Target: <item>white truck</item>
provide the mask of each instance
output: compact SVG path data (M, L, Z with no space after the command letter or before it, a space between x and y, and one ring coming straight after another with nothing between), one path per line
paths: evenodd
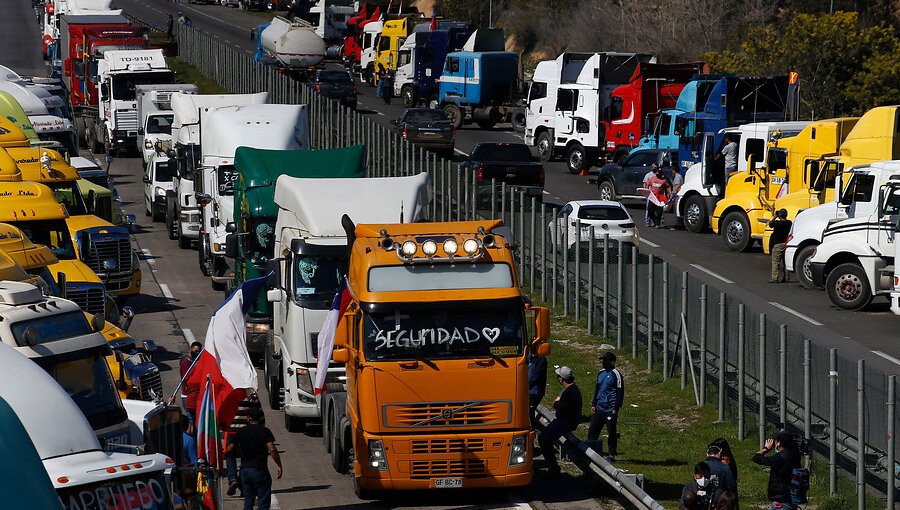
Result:
M315 32L326 42L326 56L333 59L340 58L340 49L343 44L347 29L346 21L358 13L357 1L353 0L318 0L314 5L310 7L307 19L316 27Z
M822 240L809 260L809 267L812 281L815 286L824 286L826 294L833 305L843 310L859 310L868 305L875 296L889 296L895 289L894 281L895 236L900 216L900 161L873 163L869 168L878 167L880 171L855 171L841 195L840 205L846 207L847 218L829 224L822 233Z
M112 50L104 52L102 59L97 59L98 94L99 108L93 122L87 121L85 127L88 139L94 141L95 149L98 141L109 154L119 150L128 151L137 146L139 123L137 104L136 86L144 84L170 84L174 82L174 73L168 68L162 49L152 50Z
M137 116L139 123L137 143L145 164L149 161L151 155L159 151L166 151L171 148L173 113L171 105L171 95L176 92L187 94L198 94L198 87L193 84L148 84L136 86L137 106Z
M375 43L384 26L384 22L380 20L367 22L363 28L359 69L360 80L371 85L375 85L374 66L376 53Z
M709 164L722 148L714 146L715 137L713 133L704 133L701 162L691 165L684 174L684 182L676 197L675 210L676 216L682 219L687 230L696 233L706 230L710 224L710 218L719 199L724 196L724 175L717 175L713 166ZM809 123L804 121L791 121L787 122L768 122L752 123L720 130L719 135L727 133L738 143L738 154L737 159L738 171L746 171L748 157L753 156L757 170L764 167L768 156L768 142L777 132L780 137L796 136Z
M534 75L536 81L540 79L541 87L531 86L525 116L525 143L537 147L542 158L546 161L558 155L563 155L569 171L576 174L589 167L590 163L602 154L605 147L605 130L601 121L603 112L610 104L613 89L628 82L639 63L656 63L658 56L647 54L602 52L598 53L563 53L554 60L541 61L537 64Z
M235 106L266 103L269 93L248 94L204 95L183 94L175 92L170 98L174 115L172 125L172 147L168 157L176 161L176 170L173 183L173 191L167 194L166 207L166 223L170 239L177 239L180 248L189 249L193 240L199 240L201 223L200 210L196 200L194 180L201 164L201 143L200 114L202 110L224 106Z
M303 76L312 71L326 56L326 44L322 37L316 32L316 27L304 20L296 18L290 20L276 15L269 25L260 32L256 57L256 61L266 65L272 65L285 72Z
M285 424L289 431L298 431L307 421L319 418L319 408L313 386L315 380L318 348L318 335L332 300L346 271L349 253L342 217L344 213L357 223L404 223L425 220L431 198L428 175L424 173L409 177L346 179L305 179L282 176L276 181L275 202L279 207L274 236L276 254L284 254L276 274L277 285L266 294L273 307L273 343L265 361L265 374L269 392L282 392ZM341 365L331 363L328 370L327 383L342 383L345 371Z
M71 384L71 380L56 380L10 346L0 345L0 397L7 402L22 424L34 446L58 498L65 510L83 510L105 508L150 508L164 510L174 510L173 496L167 473L174 465L174 460L160 453L144 454L120 453L103 451L89 421L72 399L66 388L60 384Z
M195 180L196 197L201 209L201 224L198 250L200 267L203 274L211 277L213 289L224 290L233 276L225 258L226 225L234 222L234 206L233 202L234 186L238 173L234 166L235 150L241 146L260 149L283 150L310 150L308 105L262 104L252 104L243 106L226 106L208 109L201 114L201 159L200 178Z

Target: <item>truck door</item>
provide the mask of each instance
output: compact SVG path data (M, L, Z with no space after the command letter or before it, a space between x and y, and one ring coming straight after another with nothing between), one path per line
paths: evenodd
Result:
M715 163L715 155L713 151L715 145L713 133L705 133L703 138L701 152L702 156L700 161L701 167L701 179L704 187L710 187L717 184L722 185L724 182L721 170L717 169Z
M578 97L578 90L561 88L558 91L556 106L556 136L572 137L575 132L575 122L574 115L577 107Z
M877 228L873 229L869 228L870 244L873 240L874 235L874 245L876 251L884 257L893 257L894 253L895 227L900 219L900 185L892 184L893 185L884 186L880 195L879 219Z

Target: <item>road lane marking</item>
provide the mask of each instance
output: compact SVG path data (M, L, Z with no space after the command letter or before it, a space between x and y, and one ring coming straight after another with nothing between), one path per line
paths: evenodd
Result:
M800 318L814 325L819 326L824 326L823 324L791 308L776 302L768 302L773 306Z
M155 260L152 255L149 249L144 248L141 250L147 263L152 266L155 266Z
M469 154L457 148L454 148L454 152L468 157Z
M900 360L889 355L883 352L877 350L873 350L872 353L877 355L897 365L900 365Z
M524 501L521 497L514 495L510 495L507 499L513 506L512 508L516 510L531 510L532 506L528 503Z
M280 504L275 494L271 494L270 510L281 510Z
M691 264L691 266L703 272L728 284L734 284L735 282L728 279L698 264Z
M175 301L175 299L168 286L169 285L163 284L159 284L159 286L163 294L167 299L171 301Z
M642 244L646 244L654 248L658 248L661 246L657 244L652 242L645 239L641 239L640 242Z
M196 339L193 334L191 329L183 328L182 333L187 344L189 346L194 343Z

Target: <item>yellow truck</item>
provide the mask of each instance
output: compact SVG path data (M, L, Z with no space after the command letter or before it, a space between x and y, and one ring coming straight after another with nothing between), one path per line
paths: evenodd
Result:
M746 251L752 246L754 240L762 240L768 222L774 215L776 199L789 195L796 201L827 200L827 196L810 193L818 176L819 162L826 157L837 155L842 143L856 124L859 118L838 118L811 122L795 136L770 141L765 166L759 167L748 162L747 170L733 173L729 176L724 197L717 202L712 217L712 230L721 235L727 248L733 251ZM833 194L833 178L831 184Z
M10 224L0 223L0 280L19 281L32 284L41 289L44 295L64 297L48 267L57 264L58 259L47 246L32 243L22 231ZM143 352L132 353L136 345L133 339L107 316L101 333L115 351L106 355L107 363L114 378L121 398L129 399L150 400L156 395L162 395L162 387L158 368ZM86 319L91 323L93 316L85 311ZM116 323L120 317L111 317Z
M854 167L880 161L900 159L900 106L886 106L871 109L861 117L840 145L839 155L835 158L808 162L809 169L808 173L815 177L806 188L798 190L777 198L773 205L773 210L784 208L788 213L788 219L793 220L800 211L835 200L835 185L837 172L843 172L845 178L841 181L847 183L850 178L848 172ZM769 240L772 230L766 227L762 240L764 253L769 253Z
M96 193L89 193L87 202L78 186L80 178L76 169L68 164L58 152L49 149L27 148L5 148L16 164L21 174L18 178L0 170L0 179L11 181L18 180L43 183L51 189L57 201L64 205L68 214L66 221L76 247L76 256L90 268L104 283L108 293L122 301L140 292L141 274L138 258L132 249L130 235L127 228L115 225L93 214L98 202Z
M423 23L431 23L431 18L405 16L401 18L385 21L381 33L377 36L375 41L374 82L377 83L380 74L386 70L396 71L398 64L398 57L399 49L410 35L416 25Z

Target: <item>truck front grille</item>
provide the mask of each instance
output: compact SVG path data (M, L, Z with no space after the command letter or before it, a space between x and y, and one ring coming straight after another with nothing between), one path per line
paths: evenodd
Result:
M158 368L153 367L139 378L138 385L139 395L141 400L150 401L154 400L156 396L162 396L162 388L161 377Z
M101 279L106 275L107 271L103 266L103 262L111 259L117 261L117 268L113 273L123 273L130 274L132 270L132 259L131 244L129 239L113 239L111 240L100 240L92 242L90 252L83 262L91 268Z
M116 110L116 131L137 131L138 125L137 110Z
M506 400L500 401L444 402L389 404L383 405L383 421L386 427L408 428L413 427L454 427L478 425L498 425L511 423L512 413L511 401Z
M410 468L411 478L416 479L428 479L438 477L460 477L473 478L486 476L487 470L486 461L482 459L467 459L447 460L432 459L428 460L418 460L410 461Z
M411 441L411 454L438 454L461 453L480 453L485 452L485 438L469 438L467 439L415 439Z
M66 294L66 298L76 303L83 310L91 314L105 313L105 297L103 288L99 287L85 289L67 285Z

